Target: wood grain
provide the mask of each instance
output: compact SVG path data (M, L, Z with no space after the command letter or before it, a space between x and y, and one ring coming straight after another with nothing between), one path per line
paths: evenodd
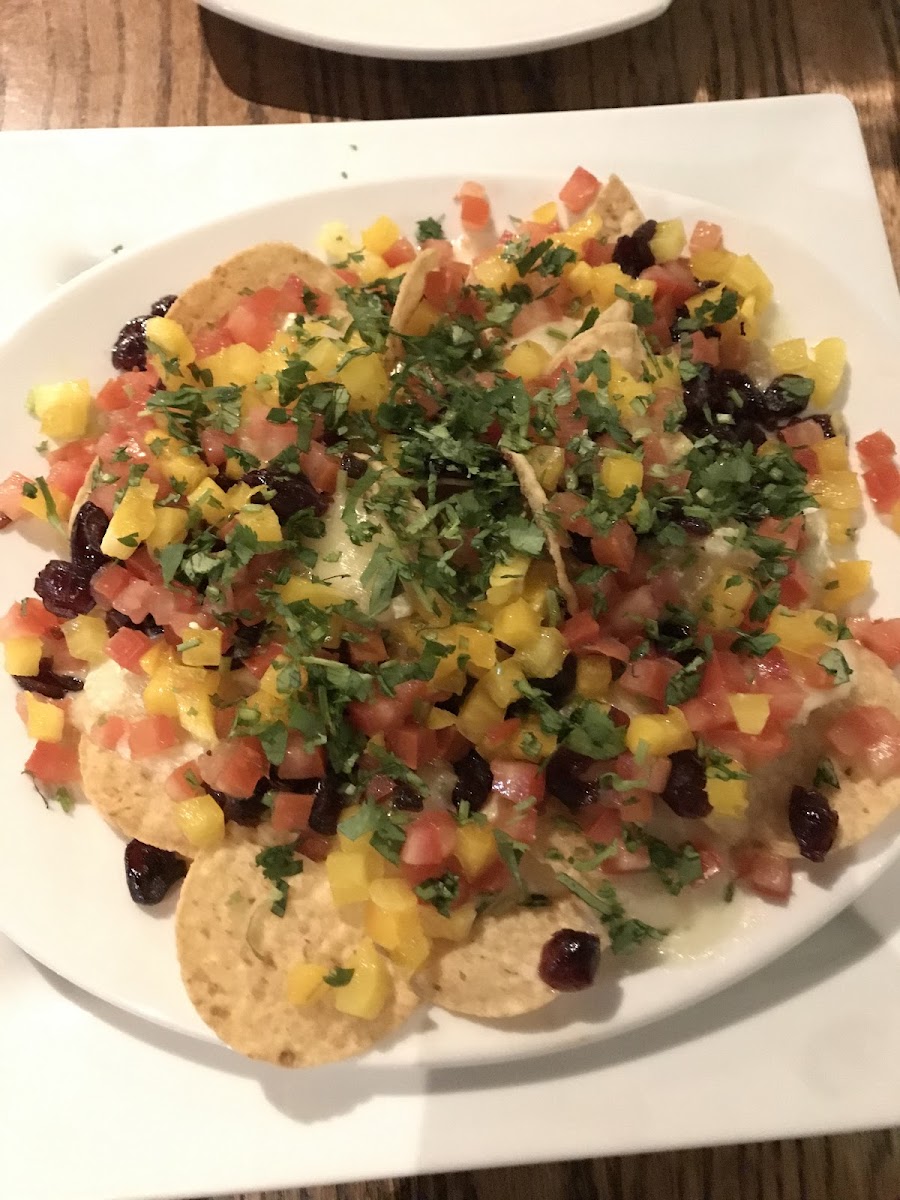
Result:
M860 115L896 265L900 262L900 11L895 0L678 0L664 17L646 26L592 44L514 59L474 64L422 64L365 59L316 51L250 31L197 9L191 0L0 0L0 129L256 123L518 112L657 104L837 90L852 98ZM900 1195L900 1142L897 1131L715 1149L274 1193L269 1200L610 1200L897 1200ZM255 1193L232 1200L264 1200Z

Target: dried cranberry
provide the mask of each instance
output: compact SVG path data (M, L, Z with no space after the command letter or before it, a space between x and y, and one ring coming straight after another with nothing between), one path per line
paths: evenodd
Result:
M64 619L69 619L92 612L95 605L90 585L91 573L65 560L52 560L44 566L35 579L35 592L49 612Z
M368 467L366 460L357 455L347 452L341 455L340 464L340 469L345 472L350 479L357 480L363 477Z
M561 668L556 674L550 677L542 677L534 678L529 681L533 686L543 691L552 705L558 706L564 703L575 689L577 669L577 661L575 655L569 654L564 660Z
M493 788L493 774L489 762L473 748L453 764L458 779L452 794L452 802L458 809L463 803L467 803L471 812L479 811L487 801Z
M665 787L662 794L663 799L678 816L688 819L698 819L708 816L712 811L706 788L706 771L704 763L693 750L682 750L671 755L671 770Z
M259 780L252 795L248 797L236 797L209 787L205 789L220 806L227 821L246 827L257 827L270 809L262 801L269 789L269 782L267 778Z
M682 426L685 432L693 436L705 436L712 434L721 440L742 444L748 441L755 445L762 444L766 436L757 423L765 411L763 394L748 376L739 371L717 368L704 364L693 379L686 381L683 394L686 413Z
M101 544L109 524L109 519L104 511L91 501L86 501L79 509L74 519L70 535L70 550L72 563L80 569L93 573L110 560L101 550Z
M808 382L802 377L795 374L784 374L774 379L761 395L760 401L754 415L759 422L767 428L775 428L788 419L796 418L807 406L808 394L797 394L796 385Z
M178 297L174 294L170 294L160 298L151 305L150 310L150 315L156 317L162 317L166 315Z
M281 522L285 521L302 509L310 509L319 517L328 510L329 499L314 488L302 470L295 473L282 472L269 468L259 468L245 474L242 481L251 487L263 488L275 494L269 502Z
M655 235L657 227L656 220L647 220L630 235L622 235L617 239L611 259L628 275L636 279L646 269L654 265L655 259L649 243Z
M159 637L164 631L163 627L156 623L149 615L140 622L135 622L118 610L110 608L105 615L105 625L110 636L114 635L119 629L124 628L136 629L150 637Z
M147 316L139 316L128 321L118 333L111 354L112 366L119 371L145 370L147 361L147 350L145 330Z
M239 622L234 629L232 645L230 655L233 663L242 663L254 653L267 627L266 622L262 621L252 625Z
M556 931L543 946L538 969L539 976L545 984L556 991L567 992L585 989L593 983L600 962L600 943L598 937L592 933L565 928Z
M289 792L297 794L313 795L319 782L319 778L292 779L283 778L278 772L276 768L272 767L269 774L269 782L272 790Z
M826 439L835 437L835 430L831 417L825 413L808 414L808 413L780 422L779 423L779 430L795 425L809 421L813 422L820 427Z
M570 545L572 553L580 562L591 565L595 565L595 561L590 538L573 532L569 532Z
M401 811L416 812L422 811L424 807L424 801L422 795L409 784L397 781L390 796L391 808Z
M839 816L822 793L814 789L795 786L790 795L788 810L790 828L797 842L801 855L812 862L822 862L832 847L838 832Z
M565 747L561 747L555 751L548 761L546 767L546 785L550 792L565 806L573 811L593 803L598 798L596 785L583 779L582 775L593 762L590 758Z
M707 538L712 532L712 527L710 523L701 518L686 515L681 512L673 511L671 518L672 522L682 528L689 537Z
M74 676L58 674L52 668L52 661L48 658L41 658L38 675L32 676L13 676L17 684L22 690L38 694L47 698L57 700L63 699L68 693L82 690L84 686L84 681Z
M345 804L345 798L341 788L341 781L336 774L330 772L318 782L314 794L313 802L308 822L309 828L314 832L324 836L333 836L337 831L337 827L341 812Z
M187 871L187 863L176 853L158 848L134 839L126 845L124 856L127 883L131 897L135 903L146 906L156 905L162 901L172 886L183 878Z

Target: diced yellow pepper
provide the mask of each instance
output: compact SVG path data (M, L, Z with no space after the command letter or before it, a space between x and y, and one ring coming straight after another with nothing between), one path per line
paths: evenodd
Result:
M270 505L265 504L254 510L243 509L237 517L237 524L253 532L260 543L273 543L282 541L282 532L278 517Z
M506 356L504 363L505 370L514 376L518 377L527 382L542 374L545 370L550 360L550 354L544 347L533 341L525 340L518 343Z
M723 629L740 623L746 608L753 596L754 590L752 582L740 573L726 569L717 578L709 588L704 606L707 611L709 624L715 629Z
M477 282L484 287L497 291L511 287L519 281L519 275L516 267L512 262L508 262L498 255L491 255L474 266L471 271Z
M364 938L348 965L354 970L353 976L346 986L335 989L335 1006L339 1012L365 1019L373 1019L379 1015L390 995L392 986L387 964L369 938Z
M153 532L156 518L155 501L159 487L143 477L136 485L127 488L114 512L101 542L101 551L110 557L122 560L129 558L138 546Z
M207 478L200 483L186 498L190 508L198 510L203 520L210 525L216 525L222 523L230 514L230 507L226 493L213 479Z
M305 1006L321 998L325 991L323 980L329 972L327 968L319 964L304 962L296 962L288 971L286 979L286 996L289 1003L298 1006Z
M422 300L410 315L406 323L406 332L413 336L425 336L441 317L441 313L426 300ZM408 264L404 264L404 271L408 265Z
M612 679L611 665L609 659L602 655L591 655L580 658L577 663L576 676L576 693L584 699L601 701L607 698Z
M793 610L780 606L770 616L766 628L767 632L778 637L781 650L796 653L805 657L818 657L827 647L835 642L838 628L837 620L831 612L815 609Z
M105 658L105 648L109 640L105 622L102 618L88 615L76 617L64 623L61 628L69 651L73 656L93 664L103 662Z
M512 657L496 664L483 678L481 686L485 689L490 696L501 708L505 708L521 698L521 694L516 685L525 679L525 672L522 666Z
M846 470L849 466L847 439L843 436L834 436L813 444L811 448L816 457L819 473Z
M565 466L565 451L562 446L536 446L529 450L526 456L536 475L539 483L545 492L550 493L557 489L563 474Z
M374 254L383 255L401 236L400 230L396 223L389 217L381 215L370 226L362 231L361 238L363 246Z
M760 734L768 722L770 710L770 696L766 694L752 693L732 693L727 696L739 732L754 735Z
M44 435L57 441L69 441L82 436L86 432L90 413L91 401L90 387L86 378L64 382L37 386L31 389L27 402L29 408L40 422L41 431Z
M632 754L637 754L642 746L646 747L646 752L657 757L668 756L678 751L692 749L695 744L695 739L681 710L675 707L669 707L666 714L642 714L632 717L626 731L626 745Z
M871 562L863 560L849 560L835 563L826 573L824 578L823 597L832 609L841 609L867 591L871 582Z
M65 714L62 708L31 693L26 693L26 727L28 736L38 741L56 743L62 740L65 721Z
M736 818L742 816L748 805L747 779L720 779L707 774L706 787L708 800L716 814L723 816ZM731 763L733 768L740 769L739 764Z
M350 397L349 407L353 412L376 409L387 399L390 385L385 367L380 357L373 352L352 358L336 372L336 379L346 387Z
M455 854L467 878L471 880L479 875L498 858L499 854L492 828L487 824L468 821L456 830Z
M307 601L318 608L327 608L344 603L348 599L336 584L314 582L302 576L294 576L278 589L284 604L291 604L301 601Z
M528 603L521 597L497 609L493 621L493 633L496 640L516 649L524 648L537 637L540 626L539 617Z
M348 904L365 902L369 896L369 886L373 878L371 870L370 854L335 850L326 857L326 871L334 903L339 906Z
M657 263L665 263L676 259L683 253L686 243L686 235L683 221L678 218L658 222L653 238L650 241L650 248Z
M498 607L506 604L522 595L526 575L533 560L522 554L513 554L506 560L498 563L492 568L486 598L489 605Z
M171 371L167 367L173 360L177 361L178 367L183 369L196 360L193 345L181 325L173 319L166 317L152 317L146 322L145 331L148 348L148 359L156 368L162 379L180 374L179 370Z
M487 729L504 718L504 711L478 683L463 702L458 717L457 725L461 733L472 742L480 742Z
M845 372L847 359L845 342L842 338L833 337L822 340L813 348L812 355L814 364L813 373L815 384L811 402L818 408L824 408L831 402Z
M177 825L191 845L199 849L210 848L223 840L225 829L224 811L217 802L205 792L199 795L177 803L175 813Z
M534 638L518 649L514 657L529 678L549 678L557 674L561 669L568 652L568 646L561 631L551 627L541 627Z
M420 919L424 932L429 938L446 940L454 942L465 942L468 938L477 915L474 903L467 903L453 910L448 917L443 917L432 905L422 905Z
M830 470L821 474L810 477L807 489L818 501L822 507L840 511L848 511L859 508L863 500L858 480L853 470Z
M183 540L187 528L188 518L188 511L168 505L164 506L154 505L155 520L153 529L144 541L150 550L161 550L166 546Z
M556 201L548 201L534 210L531 216L531 221L540 224L550 224L558 219L558 211Z
M214 387L233 385L244 387L253 385L259 376L264 373L262 353L245 343L238 343L223 348L198 362L198 368L211 372Z
M182 661L188 667L217 667L221 664L223 631L219 628L194 628L189 626L182 635Z
M35 636L24 636L9 639L4 642L5 668L9 674L23 676L36 676L39 672L41 659L43 655L43 647L42 638Z

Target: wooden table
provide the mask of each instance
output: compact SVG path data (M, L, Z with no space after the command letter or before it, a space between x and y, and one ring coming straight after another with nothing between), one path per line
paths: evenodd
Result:
M667 15L648 26L588 45L516 59L467 65L398 63L340 56L299 47L247 30L201 11L187 0L0 0L0 129L150 125L223 124L409 117L625 106L825 91L842 91L854 101L860 115L896 264L900 264L900 8L885 0L677 0ZM276 1194L282 1200L611 1200L895 1200L900 1196L900 1144L896 1131L530 1168L525 1168Z

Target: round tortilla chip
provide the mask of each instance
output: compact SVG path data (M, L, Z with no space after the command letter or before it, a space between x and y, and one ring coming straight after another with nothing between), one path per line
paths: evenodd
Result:
M78 747L83 789L89 801L115 829L128 839L135 838L161 849L174 851L187 857L193 857L195 849L181 831L176 821L176 804L165 790L165 775L155 768L152 758L135 761L127 759L115 752L98 746L86 736L82 736Z
M813 712L805 725L793 727L790 750L751 776L748 821L752 837L787 858L799 857L799 849L790 829L788 817L788 801L794 785L811 786L817 766L822 758L830 758L840 781L840 789L825 788L825 793L839 818L838 831L833 851L853 846L869 835L893 812L900 807L900 778L889 779L879 783L864 775L850 763L842 762L825 742L824 733L830 723L847 707L860 704L882 706L894 712L900 711L900 683L891 670L873 653L855 644L841 643L841 648L853 672L849 684L841 688L837 699Z
M623 234L632 234L646 219L635 198L621 178L613 173L601 189L595 207L602 220L601 232L604 238L617 238Z
M437 267L440 257L439 252L430 246L419 253L409 266L403 275L392 312L390 322L391 332L387 338L386 353L387 367L389 371L402 357L403 349L401 339L396 335L406 333L410 319L424 297L425 282L429 273Z
M269 911L273 888L255 862L257 846L224 844L196 858L181 889L176 916L177 951L184 985L199 1015L226 1044L243 1055L287 1067L313 1066L339 1061L365 1052L402 1025L422 1001L389 961L393 992L378 1017L370 1021L337 1012L328 993L301 1007L287 1001L286 974L291 965L304 960L331 966L345 962L360 941L360 929L347 923L333 904L324 867L304 861L304 872L286 880L289 890L286 912L281 919Z
M538 977L538 966L543 945L561 928L588 929L594 924L583 905L570 896L560 896L543 908L517 907L497 916L486 914L478 920L470 941L452 946L437 957L434 972L434 1003L445 1010L472 1017L494 1019L519 1016L544 1007L559 995Z
M289 243L274 242L260 244L242 251L219 265L206 277L189 286L181 293L168 311L167 316L180 324L190 338L213 326L235 306L247 292L254 292L264 287L281 287L290 276L297 276L306 284L332 297L334 311L345 314L347 309L336 293L345 284L334 270L317 257Z

